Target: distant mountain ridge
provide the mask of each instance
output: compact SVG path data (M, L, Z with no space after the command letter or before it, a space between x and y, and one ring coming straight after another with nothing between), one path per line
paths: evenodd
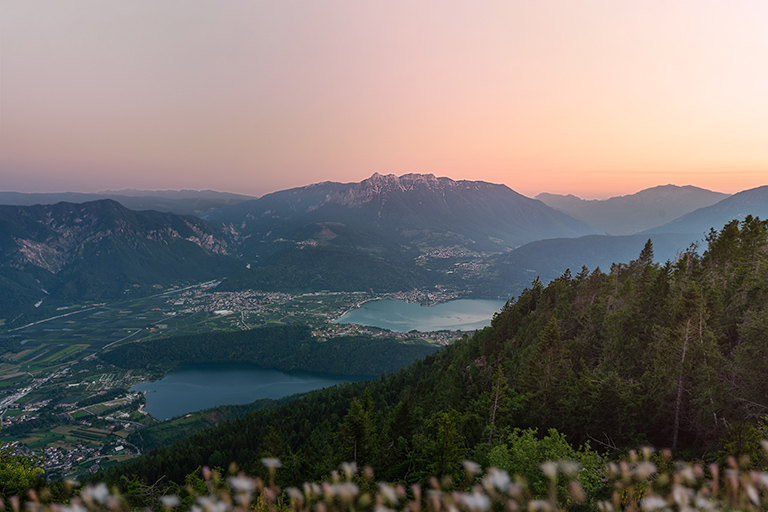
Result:
M208 212L202 217L234 236L244 257L254 262L253 266L222 283L222 288L231 290L247 288L294 290L344 289L351 291L374 289L380 291L406 290L443 283L449 274L437 275L423 258L429 255L452 261L457 257L475 257L504 252L534 240L558 237L574 237L598 233L594 228L538 201L521 195L506 186L476 181L457 181L428 174L382 175L377 173L359 183L325 182L266 195L258 199Z
M355 243L343 238L355 231L375 236L385 243L389 241L410 245L426 242L434 243L438 237L445 244L457 244L475 251L500 252L542 238L576 236L598 233L595 229L583 222L548 207L539 201L521 195L506 186L476 181L457 181L428 174L384 175L377 173L359 183L341 183L327 182L273 193L251 201L207 212L203 217L226 226L231 231L251 240L244 244L244 252L249 253L249 244L272 241L280 238L297 243L314 240L315 244L329 243L333 245ZM306 238L311 225L323 227L321 236ZM344 226L345 233L337 233L335 226Z
M610 235L629 235L645 231L670 222L679 217L700 208L710 206L730 196L729 195L691 186L664 185L650 188L629 195L613 197L603 200L584 200L572 195L562 195L543 193L535 197L552 207L567 213L586 222Z
M546 283L568 268L573 272L631 258L650 236L655 243L657 260L673 259L693 242L702 241L709 229L750 214L768 219L768 187L760 187L731 196L713 205L693 211L665 225L630 236L605 236L597 229L541 202L523 196L506 186L477 181L454 180L429 174L374 175L358 183L324 182L282 191L208 211L199 218L152 211L134 211L113 200L28 206L0 206L0 304L6 317L11 310L29 308L39 302L94 300L148 292L151 286L222 278L221 290L258 289L301 293L320 290L385 292L442 287L464 296L507 297L517 294L538 276ZM662 186L612 200L588 203L572 196L559 196L560 201L614 208L614 222L628 218L647 223L649 216L636 220L638 205L688 204L681 197L714 199L719 194L694 187ZM139 198L180 199L196 196L196 191L159 191ZM139 194L145 191L118 191Z
M165 285L182 280L197 281L216 278L232 272L240 265L231 254L231 242L195 217L149 211L139 212L127 209L117 202L109 199L77 204L64 202L53 205L19 206L0 206L0 292L3 309L25 308L42 299L78 301L119 297L146 289L156 284Z
M7 205L30 206L40 204L52 205L60 202L81 203L106 199L113 199L129 209L138 211L151 210L174 213L181 215L199 215L208 210L238 203L255 198L251 196L208 190L165 190L153 191L129 189L112 191L108 190L94 193L79 193L75 192L53 193L40 193L0 192L0 205Z
M663 233L675 233L699 235L703 237L712 229L734 220L742 221L748 215L762 219L768 219L768 185L738 192L737 193L713 205L697 209L666 224L645 231L646 234Z

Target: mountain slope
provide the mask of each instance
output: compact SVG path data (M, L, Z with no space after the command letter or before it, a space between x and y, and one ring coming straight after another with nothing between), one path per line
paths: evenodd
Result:
M582 220L610 235L631 235L667 223L685 214L700 208L712 205L728 197L728 195L691 186L666 185L646 189L631 195L619 196L603 200L584 200L572 195L562 195L543 193L535 197L550 206ZM720 222L712 225L717 226L724 224Z
M721 226L735 219L741 221L749 215L763 219L768 218L768 186L763 186L737 193L711 206L696 210L666 224L646 231L647 234L662 233L685 233L697 235L702 238L715 226Z
M593 269L598 268L608 271L613 263L627 263L639 254L647 241L651 239L654 246L656 261L663 262L669 260L674 261L697 239L675 234L617 236L594 235L569 239L552 239L536 241L504 254L491 257L488 261L489 268L487 277L479 279L474 288L479 295L506 297L519 295L536 277L545 283L557 278L567 270L577 274L583 266Z
M32 302L44 299L77 301L112 298L145 291L154 284L166 285L176 281L212 279L233 271L240 266L230 254L229 242L215 233L199 219L151 211L135 212L110 199L80 204L66 203L30 206L0 206L0 282L6 307L32 307Z
M437 254L444 260L503 252L533 240L556 237L573 237L595 233L595 229L539 202L525 197L504 186L482 182L458 181L427 175L410 174L401 176L375 174L362 182L345 184L329 182L269 194L259 199L208 212L203 217L238 239L241 253L252 262L250 269L228 279L221 287L231 290L249 288L314 291L324 289L395 291L446 283L445 275L439 276L417 258Z
M753 221L742 226L731 224L713 237L703 256L689 250L673 265L653 264L653 247L648 243L631 263L613 266L610 273L584 271L562 276L545 287L538 281L504 306L488 328L402 370L367 384L335 386L273 410L259 411L152 452L131 465L112 470L112 478L133 474L149 484L162 477L183 483L185 475L202 465L225 467L233 460L246 472L263 474L260 457L279 457L284 464L278 475L282 486L322 478L346 460L372 466L377 476L389 481L424 482L430 475L462 477L462 460L471 459L485 466L507 461L504 446L513 428L559 429L573 444L590 440L603 449L621 451L648 444L685 451L688 456L717 457L718 449L736 446L758 451L741 443L745 437L759 439L759 425L766 409L768 360L764 357L768 341L768 274L759 270L768 266L768 222Z
M258 245L281 239L296 244L358 245L367 248L369 241L356 239L362 232L375 236L384 244L400 244L417 247L420 243L449 245L456 244L471 250L493 252L503 251L537 239L593 234L597 231L582 222L517 193L505 186L482 182L458 181L428 175L410 174L402 176L376 174L360 183L344 184L328 182L279 192L237 205L208 212L204 218L223 224L242 237L249 237L243 245L245 254L258 253ZM312 225L325 227L325 233L308 233L307 228ZM337 227L346 227L348 233L337 233Z

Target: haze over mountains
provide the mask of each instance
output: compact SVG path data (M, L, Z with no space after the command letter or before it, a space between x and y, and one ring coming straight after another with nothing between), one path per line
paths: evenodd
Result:
M682 216L666 224L646 230L645 233L651 234L656 233L681 233L697 235L708 234L711 228L715 229L734 219L742 221L749 215L763 219L768 218L768 186L763 186L737 193L711 206L703 207Z
M55 204L60 202L81 203L106 199L111 199L132 210L155 210L161 212L175 213L181 215L199 215L211 209L238 203L253 198L252 196L206 190L201 191L191 190L168 190L154 191L127 189L113 191L109 190L93 193L80 193L74 192L52 193L38 193L0 192L0 204L26 206L41 204Z
M613 197L603 200L584 200L572 195L561 195L545 193L540 194L535 197L548 205L584 221L610 235L631 235L668 223L681 216L703 207L711 206L730 196L692 186L664 185L646 189L630 195Z
M635 258L649 237L654 240L656 260L674 259L679 252L731 220L751 215L768 217L768 186L728 196L694 187L661 186L606 201L584 201L572 196L539 195L544 201L580 216L582 220L501 185L415 174L401 176L376 174L359 183L325 182L273 193L256 199L207 191L119 191L128 203L141 208L148 202L174 206L180 211L201 210L214 203L219 206L196 217L129 209L111 199L48 206L0 206L0 288L5 318L34 310L34 304L119 297L127 293L145 293L174 282L223 278L220 290L256 289L307 292L324 290L389 292L439 287L455 290L459 295L494 298L514 296L539 276L545 283L569 268L576 274L584 265L592 269ZM0 200L20 202L56 200L58 195L0 193ZM623 236L607 236L601 233L633 233L643 228L641 233ZM665 222L681 211L679 218Z

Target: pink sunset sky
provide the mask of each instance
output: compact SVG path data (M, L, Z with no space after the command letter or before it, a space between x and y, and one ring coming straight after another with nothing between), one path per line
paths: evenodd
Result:
M197 0L67 1L0 1L0 190L39 192L121 189L211 189L256 195L321 181L360 181L375 172L401 174L413 172L506 184L529 197L541 192L570 193L589 198L628 194L659 184L693 185L729 193L768 184L768 1L495 0L467 2L446 0L362 2L358 0L201 1Z

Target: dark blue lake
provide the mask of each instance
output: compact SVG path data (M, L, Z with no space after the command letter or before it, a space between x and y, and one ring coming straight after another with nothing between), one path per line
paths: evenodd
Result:
M146 404L144 410L156 418L162 420L196 411L221 405L243 404L266 398L276 399L295 394L332 386L344 382L354 382L363 378L300 372L287 372L265 369L252 365L223 363L210 364L185 365L169 373L161 380L132 386L131 390L145 392Z

